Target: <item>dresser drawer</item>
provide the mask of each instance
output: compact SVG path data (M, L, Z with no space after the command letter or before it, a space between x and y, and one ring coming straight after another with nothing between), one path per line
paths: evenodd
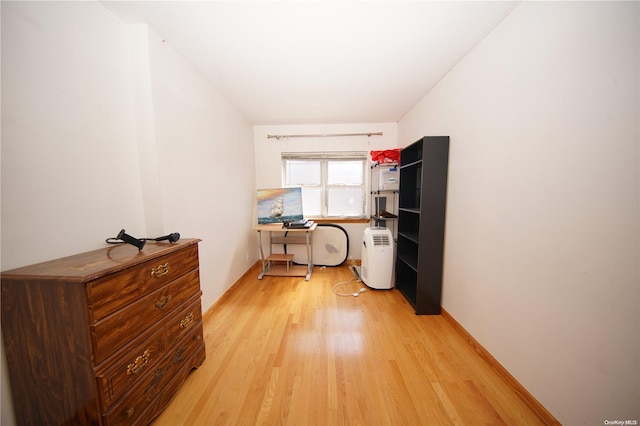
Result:
M202 340L202 323L194 324L190 334L174 348L170 350L156 367L148 371L128 394L127 394L104 414L105 425L138 424L143 419L153 413L153 418L157 413L157 402L156 397L167 390L168 383L173 383L175 374L182 371L185 376L191 369L200 365L201 361L194 365L191 361L195 355L201 352L204 353L204 348Z
M191 370L200 366L204 361L206 356L205 352L204 343L202 343L191 356L191 358L186 360L179 368L179 369L161 391L156 400L157 406L156 411L158 412L164 409L171 401L180 387L184 382ZM141 417L141 421L137 421L135 425L149 425L154 418L158 415L152 412L146 412Z
M178 343L183 337L189 333L200 324L202 320L201 305L199 297L197 300L178 312L177 314L169 319L165 328L166 330L166 338L168 346L172 346Z
M198 247L196 245L191 247L153 259L122 271L117 274L94 280L87 287L87 295L92 322L98 321L149 293L160 288L169 282L185 274L198 268Z
M199 270L196 269L181 277L162 288L151 293L127 307L116 312L91 326L95 349L94 353L96 365L102 361L115 350L130 342L134 337L160 322L183 303L194 296L199 297L200 293L199 278Z
M97 375L97 381L99 393L102 403L103 409L107 409L140 380L151 371L156 366L163 356L163 350L165 350L164 337L164 328L159 328L155 333L138 343L127 349L127 354L119 357L115 363L107 368L105 371Z

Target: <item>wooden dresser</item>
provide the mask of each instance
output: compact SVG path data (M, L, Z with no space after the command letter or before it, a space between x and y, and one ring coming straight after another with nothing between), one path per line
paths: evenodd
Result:
M20 425L94 425L147 424L163 410L191 370L201 365L205 358L201 311L198 251L198 239L181 239L176 243L150 242L140 251L134 246L122 244L1 273L2 328L16 418Z

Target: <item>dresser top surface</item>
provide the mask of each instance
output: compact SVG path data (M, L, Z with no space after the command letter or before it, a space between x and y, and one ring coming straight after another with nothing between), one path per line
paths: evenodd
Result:
M141 251L129 244L117 244L91 251L40 263L1 272L2 280L27 276L37 278L44 278L57 279L62 278L80 281L86 281L136 265L198 244L202 240L194 238L184 238L175 243L163 242L148 242Z

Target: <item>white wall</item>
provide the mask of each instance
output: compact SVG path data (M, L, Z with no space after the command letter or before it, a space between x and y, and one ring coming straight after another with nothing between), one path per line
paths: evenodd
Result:
M398 123L399 144L404 147L422 135L451 135L451 143L443 301L443 306L563 424L601 425L606 420L640 419L639 193L639 65L640 15L638 2L523 2Z
M122 226L133 233L143 233L144 225L137 151L135 139L130 67L123 24L96 3L79 3L70 8L51 2L42 3L30 2L18 3L2 2L2 270L92 249L103 244L106 237L115 236Z
M201 280L205 310L255 262L252 216L255 183L252 126L159 38L145 27L125 25L98 2L1 2L2 20L2 205L1 266L3 270L103 247L105 238L115 236L122 227L131 235L152 237L178 231L185 237L201 237ZM2 354L2 425L14 425L6 367Z
M255 201L255 165L252 126L227 100L223 98L160 37L150 31L149 45L155 129L158 152L158 173L161 192L164 233L179 232L183 235L201 238L200 250L202 298L203 310L207 309L256 261L252 214Z
M255 167L256 173L255 178L256 188L272 188L283 186L281 156L282 152L322 152L355 151L369 152L375 150L384 150L398 147L397 142L397 123L346 123L344 124L290 125L266 125L254 126L254 138L256 163ZM349 234L349 259L361 259L361 246L364 229L370 226L368 222L363 224L345 223L338 223ZM350 136L328 137L293 138L275 139L267 135L304 135L358 133L373 133L382 132L382 136ZM258 220L254 211L254 221Z

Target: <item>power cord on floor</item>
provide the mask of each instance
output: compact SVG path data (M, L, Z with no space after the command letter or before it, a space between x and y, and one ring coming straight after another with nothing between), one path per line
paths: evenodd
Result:
M365 292L366 290L364 287L360 288L358 292L350 293L339 293L335 290L340 286L345 285L350 283L356 280L357 282L361 282L361 280L357 279L355 277L348 281L335 284L332 289L333 293L337 295L337 296L348 297L358 297L360 294Z

